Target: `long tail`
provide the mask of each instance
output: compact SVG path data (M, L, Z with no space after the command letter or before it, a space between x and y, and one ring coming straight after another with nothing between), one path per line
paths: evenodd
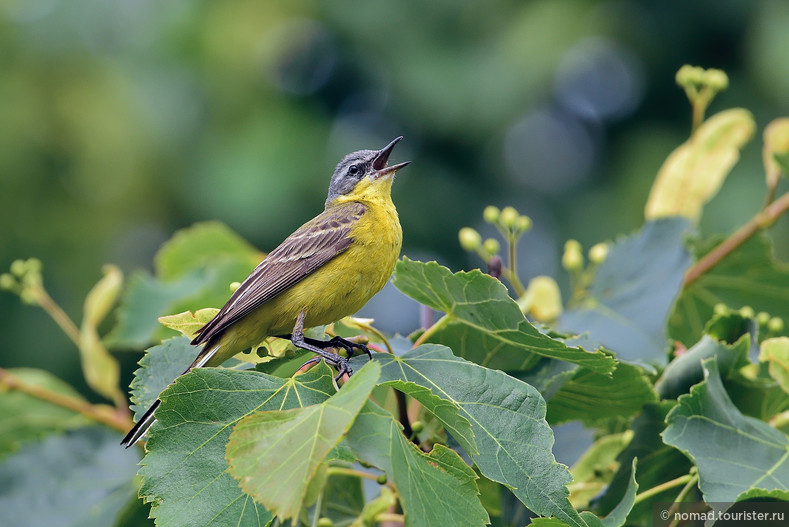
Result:
M154 413L161 403L158 398L151 406L123 439L120 444L127 449L133 445L145 434L155 421ZM207 344L199 354L195 360L181 375L183 375L195 368L203 367L216 353L219 349L219 346L210 346Z

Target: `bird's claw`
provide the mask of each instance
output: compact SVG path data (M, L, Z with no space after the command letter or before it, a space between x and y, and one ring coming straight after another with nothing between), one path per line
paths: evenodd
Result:
M368 347L364 344L354 342L338 336L336 336L326 342L328 345L341 347L348 352L349 356L353 356L354 352L354 349L358 349L367 355L372 361L372 356L371 352Z

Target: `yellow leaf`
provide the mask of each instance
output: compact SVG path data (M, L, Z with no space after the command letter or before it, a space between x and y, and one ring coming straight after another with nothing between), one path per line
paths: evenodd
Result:
M768 362L768 371L770 375L781 387L785 392L789 393L789 337L779 337L766 340L762 342L760 349L759 362Z
M738 161L740 148L750 140L755 131L755 123L751 113L744 109L730 109L712 116L699 126L690 139L673 151L663 164L652 187L645 209L646 220L675 216L684 216L696 221L700 216L703 205L716 195L732 167Z
M550 322L558 318L562 312L562 307L561 294L558 285L554 279L548 276L537 276L529 282L526 292L518 301L521 311L532 316L537 320L543 322Z
M190 340L194 338L198 330L214 317L219 310L215 308L204 308L194 312L186 311L178 314L159 317L158 320L161 324L169 328L180 332Z
M80 331L79 347L83 374L88 385L97 393L117 403L126 399L119 387L120 368L116 359L109 354L98 333L98 327L117 301L122 287L123 279L122 273L117 267L109 265L103 268L104 275L88 294L85 301L83 319Z
M789 153L789 118L780 118L774 120L768 124L764 131L763 160L766 172L767 188L774 188L777 184L783 170L776 161L774 157L776 153L780 155Z

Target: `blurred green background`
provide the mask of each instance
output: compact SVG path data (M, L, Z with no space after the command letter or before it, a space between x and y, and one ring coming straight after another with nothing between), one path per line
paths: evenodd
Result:
M700 229L705 233L730 231L756 212L764 199L760 128L774 118L789 114L789 2L782 0L616 1L564 0L290 2L149 0L1 0L0 5L0 269L7 269L12 259L35 256L44 262L45 284L51 295L79 322L85 292L99 279L103 263L117 263L125 272L151 267L153 253L174 231L198 221L220 219L262 250L270 250L300 224L322 209L331 169L344 154L360 148L380 148L397 135L405 135L392 160L414 162L400 173L393 192L405 234L404 254L421 259L437 259L455 269L481 265L457 246L457 229L469 224L489 235L480 215L485 204L512 205L532 217L535 226L521 244L521 277L548 274L561 277L559 261L564 240L575 237L587 246L639 227L648 190L662 161L690 132L690 109L673 76L682 63L721 68L730 74L730 88L716 99L710 112L741 105L753 111L760 129L717 198L707 207ZM16 297L0 294L2 366L43 366L83 389L75 348L40 309L22 305ZM364 313L379 317L381 327L410 332L417 320L416 308L388 290ZM789 221L776 225L779 255L789 256ZM124 354L127 376L140 355Z

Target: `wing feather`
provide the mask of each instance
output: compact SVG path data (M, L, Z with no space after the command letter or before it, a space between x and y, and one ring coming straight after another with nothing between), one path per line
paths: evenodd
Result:
M327 210L302 226L272 251L266 257L245 280L215 317L202 327L192 342L195 345L207 342L218 335L238 320L295 284L347 249L353 240L350 236L351 227L365 212L365 206L360 203L351 202Z

